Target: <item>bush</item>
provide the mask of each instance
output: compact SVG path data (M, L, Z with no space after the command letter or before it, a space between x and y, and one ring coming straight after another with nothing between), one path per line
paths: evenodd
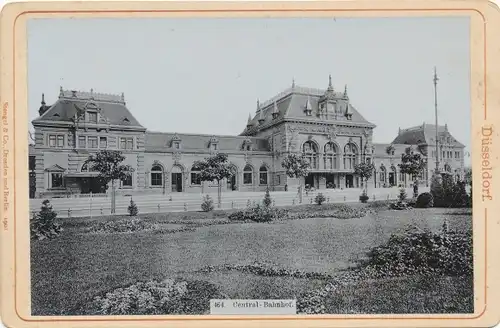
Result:
M363 190L362 194L359 197L360 202L363 203L367 203L369 199L369 197L366 192L366 190Z
M442 229L439 233L434 233L417 229L409 229L402 235L392 235L386 244L373 248L368 254L368 259L360 263L359 268L365 269L372 273L375 277L394 276L413 274L442 274L452 276L472 276L473 272L472 233L471 231L464 233L448 231L447 223L445 222Z
M225 297L214 285L208 282L200 281L189 281L168 279L159 282L157 281L139 282L128 287L122 288L118 288L101 296L95 297L92 301L87 314L102 315L147 315L170 314L208 314L210 305L210 299L217 299Z
M131 197L130 204L128 207L128 212L130 216L137 216L138 212L138 210L137 206Z
M208 195L207 195L203 197L203 201L201 205L202 210L205 212L209 212L213 210L214 208L214 203L212 198Z
M467 193L466 189L466 185L464 181L453 182L451 175L447 174L442 175L440 182L437 178L433 178L431 185L431 192L433 199L434 207L457 208L472 207L471 196Z
M159 226L157 224L145 221L138 218L132 219L124 219L108 221L101 221L93 223L90 227L86 229L86 232L95 233L126 233L139 231L144 230L152 230L157 228Z
M433 207L433 197L431 193L425 192L418 196L415 205L415 207L420 208L426 208Z
M390 209L395 210L407 210L411 208L406 202L402 201L396 201L398 202L391 203L389 206Z
M267 188L265 193L265 197L264 198L263 203L265 207L270 207L272 203L272 200L270 196L269 189L270 188Z
M398 198L400 202L404 202L406 200L407 196L407 194L405 188L401 188L399 191L399 193Z
M49 200L43 200L41 210L37 213L32 216L30 223L30 234L32 239L42 240L43 239L48 238L50 239L55 238L59 235L62 230L61 225L57 221L57 213L53 211L52 206Z
M317 205L321 205L326 201L326 197L321 193L318 193L315 198L315 202Z
M246 209L237 211L229 215L227 219L234 221L244 221L265 222L269 222L275 220L284 219L287 215L289 211L272 207L263 206L256 204L248 207Z

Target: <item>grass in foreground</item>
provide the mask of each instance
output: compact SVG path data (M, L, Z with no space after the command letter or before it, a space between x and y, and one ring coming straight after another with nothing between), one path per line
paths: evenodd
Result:
M243 223L203 226L196 226L201 222L227 221L221 213L211 212L152 214L140 216L146 220L171 224L196 225L195 231L187 231L164 235L158 235L147 231L129 234L87 234L83 232L90 224L83 219L64 220L65 232L57 239L31 242L32 266L32 315L67 315L79 305L102 293L140 281L161 280L167 278L202 279L214 284L223 292L233 298L290 298L308 290L321 287L325 281L284 277L264 277L240 272L199 274L195 271L206 265L241 264L242 259L274 262L281 267L318 272L333 273L350 266L370 248L385 242L392 233L402 232L408 224L415 224L423 228L435 230L440 228L445 217L449 219L450 229L463 231L471 229L470 214L447 216L447 211L442 209L427 209L411 211L378 211L360 219L347 220L325 219L312 219L287 221L276 224ZM460 293L449 283L443 283L439 294L433 293L432 288L422 289L411 287L419 285L416 281L402 281L398 284L391 280L361 283L351 290L347 287L330 301L330 313L345 313L350 308L360 312L372 311L370 305L378 304L375 311L397 307L397 298L392 300L387 293L387 302L373 297L371 302L359 301L370 293L380 294L380 288L385 288L396 294L402 300L400 306L414 306L417 311L436 311L445 298L454 297L460 305L467 304L461 299L473 293L464 287ZM318 209L318 205L304 205L296 210ZM425 299L425 303L412 305L411 298ZM119 218L113 217L103 220L115 220Z

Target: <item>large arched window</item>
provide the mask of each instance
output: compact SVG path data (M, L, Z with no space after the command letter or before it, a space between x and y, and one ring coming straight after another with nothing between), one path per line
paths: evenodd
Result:
M160 165L156 164L152 166L151 173L151 186L162 186L163 184L163 169Z
M317 147L315 143L311 141L307 141L303 146L303 154L305 158L309 161L310 165L311 168L316 169L318 166L318 151Z
M262 185L267 185L268 183L268 171L266 167L265 166L261 166L259 170L259 184Z
M191 169L191 184L194 185L201 185L201 174L200 169L196 166L198 165L194 164Z
M325 145L324 152L325 165L325 169L338 169L338 151L337 147L334 143L330 142Z
M253 169L250 165L246 165L244 169L243 176L243 183L248 185L253 183Z
M344 168L350 170L354 169L354 166L357 162L357 150L356 146L351 143L348 143L344 148Z
M379 180L381 184L385 184L386 182L386 178L387 172L385 166L381 166L380 168L379 175Z

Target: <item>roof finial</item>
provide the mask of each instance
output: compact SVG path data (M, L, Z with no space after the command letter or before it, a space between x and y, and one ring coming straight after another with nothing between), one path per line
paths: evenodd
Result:
M125 102L124 96L124 92L122 92L121 95L121 101L124 102Z
M247 125L251 125L252 117L251 118L251 113L249 113Z
M399 126L398 135L402 134L401 133L401 128Z
M44 97L44 93L42 93L42 98L41 103L42 105L46 105L46 103Z
M334 87L332 85L332 78L330 73L329 76L329 88L330 88Z
M347 87L347 83L345 86L344 94L344 98L346 99L350 98L348 96Z
M61 86L60 85L60 90L59 97L63 97L64 95L63 87Z
M295 78L292 78L292 89L295 89L296 84L295 83Z
M90 99L94 99L93 92L93 88L91 88L90 91Z
M448 126L446 122L445 124L445 130L447 133L448 130Z
M261 110L261 108L259 99L257 99L257 105L256 112L262 111Z

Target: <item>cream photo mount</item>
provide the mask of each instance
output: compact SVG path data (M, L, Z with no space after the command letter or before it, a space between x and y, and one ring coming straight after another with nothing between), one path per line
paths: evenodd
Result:
M500 42L497 36L500 30L499 7L487 1L381 1L229 2L100 1L75 2L66 1L34 2L8 3L1 11L1 68L0 90L2 109L2 136L1 187L2 191L1 230L1 319L7 327L50 327L55 326L86 327L91 326L114 327L161 327L167 325L171 327L244 327L347 327L365 326L370 327L485 327L497 324L500 320L499 244L500 220L496 214L500 209L496 200L499 182L496 170L500 150L497 130L499 117L497 106L500 102L500 85L499 70ZM28 152L27 67L27 21L34 18L64 18L83 19L88 18L191 17L415 17L418 16L468 16L470 20L470 69L472 142L471 146L474 188L473 215L474 274L474 293L475 301L473 314L343 315L226 316L222 315L122 316L32 316L30 308L30 252L28 184L28 164L25 159Z

